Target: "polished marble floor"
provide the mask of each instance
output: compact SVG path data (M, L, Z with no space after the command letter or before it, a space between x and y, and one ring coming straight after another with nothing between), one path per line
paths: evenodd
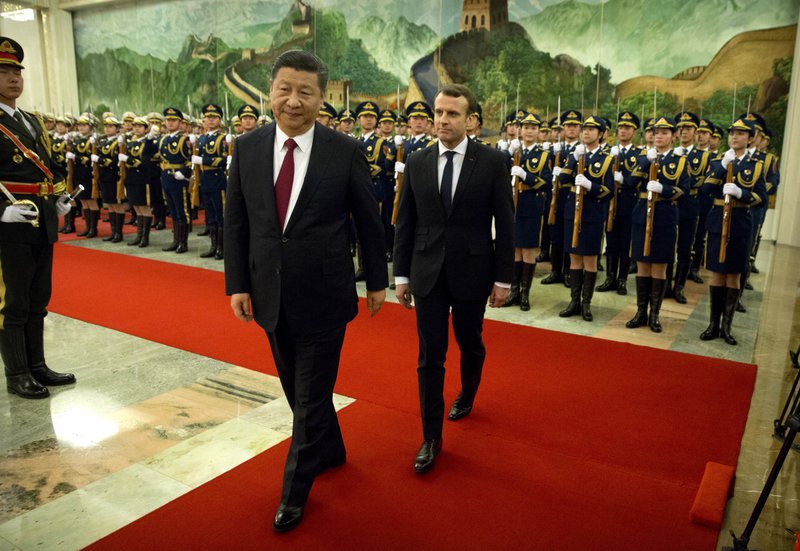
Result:
M28 401L0 393L0 550L79 549L252 457L290 436L291 415L276 378L53 313L46 319L46 344L49 363L57 369L69 366L81 380L78 386L51 389L53 396L45 401ZM509 308L487 310L487 318L760 365L738 465L734 497L730 500L719 546L730 545L729 529L741 533L781 444L770 435L794 376L787 350L798 346L800 259L797 249L763 244L758 263L762 273L751 278L756 289L744 296L749 312L735 316L734 327L740 346L731 347L718 340L706 344L696 337L707 325L708 300L706 287L690 283L687 289L688 305L666 300L662 312L663 333L657 335L644 328L630 331L623 326L635 310L634 294L596 293L593 304L594 322L556 316L569 297L565 287L538 285L548 265L538 268L530 312ZM800 492L797 453L791 452L750 543L756 549L791 550L793 540L785 528L800 528ZM197 257L208 245L208 239L190 235L190 253L179 255L159 251L170 239L168 231L154 232L149 249L106 243L96 239L71 241L68 246L88 247L222 271L222 262ZM337 407L342 409L359 397L336 396Z

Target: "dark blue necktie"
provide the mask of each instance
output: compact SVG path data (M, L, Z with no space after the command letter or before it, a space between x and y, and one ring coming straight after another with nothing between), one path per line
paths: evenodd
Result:
M443 172L441 182L440 191L442 198L443 205L448 216L451 214L452 207L453 163L454 151L445 151L445 155L447 159Z

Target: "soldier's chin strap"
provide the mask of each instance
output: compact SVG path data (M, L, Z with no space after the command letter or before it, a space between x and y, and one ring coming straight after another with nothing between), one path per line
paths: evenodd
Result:
M46 178L53 180L53 173L42 163L37 154L28 148L4 125L0 122L0 131L11 140L18 149L22 152L24 156L30 160L45 174Z

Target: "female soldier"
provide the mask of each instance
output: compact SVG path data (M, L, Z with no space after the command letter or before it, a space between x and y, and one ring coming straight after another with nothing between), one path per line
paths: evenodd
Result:
M638 193L638 201L633 210L632 243L632 257L637 263L636 279L637 301L637 311L634 317L626 323L626 328L636 328L649 324L651 331L658 333L662 331L659 315L666 286L666 266L674 260L677 235L678 214L677 199L684 193L688 193L691 183L686 167L686 159L674 153L671 146L676 126L672 119L658 116L652 123L654 147L647 150L637 157L637 165L626 184ZM647 236L648 216L650 217L651 234ZM651 308L648 319L648 303Z
M114 116L108 116L103 120L105 137L101 138L97 143L97 155L93 156L93 161L99 165L99 177L100 195L103 202L109 209L109 219L111 231L110 235L102 240L114 243L122 241L122 228L126 207L117 196L117 187L119 180L119 140L125 137L119 135L121 124Z
M599 117L590 116L583 122L582 143L576 147L559 176L560 185L573 184L566 199L564 217L564 250L569 254L571 299L567 307L559 313L559 317L569 317L580 313L585 321L593 320L590 306L597 275L597 261L600 253L605 223L606 204L612 196L614 177L611 165L613 158L601 150L599 139L605 128L605 122ZM580 212L576 212L576 196L581 195ZM574 239L576 222L578 225L577 244Z
M99 208L97 200L98 195L93 191L93 180L92 143L95 138L93 134L93 121L87 116L80 116L77 122L78 133L72 141L72 150L66 153L67 159L72 160L74 165L72 182L75 189L79 185L83 185L85 189L80 198L85 225L85 229L77 236L91 238L97 236L97 225L99 217Z
M750 209L766 201L766 183L763 162L748 155L747 148L755 135L755 126L752 121L740 118L729 127L728 143L730 148L721 159L712 161L708 175L702 187L703 192L713 197L713 206L707 217L708 241L706 255L706 267L711 273L710 291L711 305L710 326L699 336L703 340L711 340L721 336L729 345L736 345L737 341L731 333L732 321L739 295L740 276L745 270L749 260L750 242L753 221ZM723 241L722 233L727 211L728 222L727 238ZM726 209L726 200L730 203Z
M150 177L150 161L153 155L157 150L157 144L154 137L147 135L148 125L147 121L141 117L135 117L132 126L132 136L128 144L126 154L119 153L118 157L120 162L126 164L126 175L125 182L126 196L137 215L137 237L127 245L131 246L147 247L149 243L149 236L153 220L153 213L151 208L149 183Z
M530 310L529 295L539 249L544 216L549 203L547 199L547 189L551 186L552 176L550 165L549 152L535 146L538 138L541 121L538 115L528 114L521 122L521 131L522 143L519 164L511 167L511 176L518 178L515 237L515 269L510 294L504 306L519 304L522 311Z

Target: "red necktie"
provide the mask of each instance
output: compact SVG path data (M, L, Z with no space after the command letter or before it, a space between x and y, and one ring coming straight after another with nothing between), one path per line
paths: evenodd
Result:
M287 151L285 156L275 184L275 200L280 230L283 230L290 200L294 177L294 163L293 152L298 144L291 138L285 141Z

